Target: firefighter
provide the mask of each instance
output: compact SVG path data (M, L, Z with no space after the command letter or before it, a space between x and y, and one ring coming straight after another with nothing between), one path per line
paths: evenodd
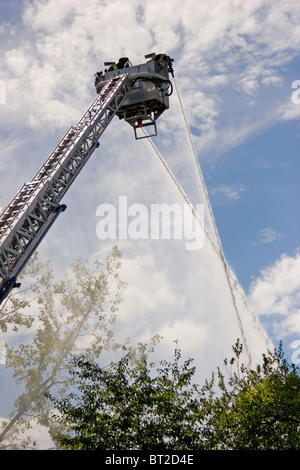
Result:
M115 70L119 70L130 66L130 62L128 58L126 57L121 57L117 63L110 66L107 70L109 72Z
M163 61L167 62L168 66L168 72L170 72L174 78L174 71L172 65L172 61L173 63L174 59L170 58L171 57L165 54L156 54L151 60L159 64L159 63Z
M117 69L122 69L128 67L129 67L129 63L130 63L129 59L126 57L121 57L116 65Z

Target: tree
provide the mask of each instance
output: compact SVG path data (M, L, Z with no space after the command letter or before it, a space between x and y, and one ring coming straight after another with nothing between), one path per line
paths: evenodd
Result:
M243 347L238 340L233 347L234 358L224 361L229 374L228 381L219 367L217 374L218 382L214 373L202 388L192 382L195 372L191 358L180 365L181 351L176 347L173 363L162 361L159 368L148 361L144 348L133 362L130 353L106 369L79 356L73 360L71 374L74 378L75 391L62 398L51 397L55 410L53 417L55 424L62 426L54 437L59 446L66 449L83 450L99 449L112 450L188 450L203 449L207 450L226 449L276 450L289 449L300 449L300 378L294 366L289 366L284 359L281 347L263 356L263 364L252 370L238 363Z
M235 355L230 361L225 361L225 365L231 367L228 384L226 383L224 374L218 369L218 394L212 391L214 379L205 387L210 393L202 402L202 409L206 418L206 424L204 436L206 449L260 450L283 450L300 449L300 378L294 365L290 365L285 361L281 343L278 349L263 355L263 363L252 370L238 363L243 346L237 341L233 348ZM235 363L237 372L232 372L232 368Z
M18 332L22 342L17 346L7 346L6 357L6 367L12 368L16 382L22 386L23 391L16 401L14 408L9 418L4 421L0 435L1 448L13 448L16 444L19 433L27 429L32 418L44 425L48 425L49 403L45 397L45 393L53 389L59 394L64 394L72 384L72 379L68 372L70 359L75 352L84 350L91 359L97 358L103 349L115 347L110 329L112 323L114 322L125 284L121 282L118 272L121 265L121 253L114 247L104 266L98 261L92 264L80 261L74 262L65 278L59 282L54 282L54 275L49 263L41 263L35 255L23 275L25 288L8 299L2 307L0 313L0 326L3 332ZM29 439L22 441L21 446L28 446Z
M184 361L183 365L178 365L181 355L180 350L176 348L173 362L161 362L160 367L154 372L154 364L148 362L145 346L140 345L140 350L137 356L132 357L132 352L128 353L118 362L112 363L109 369L102 368L98 365L77 356L72 363L71 374L75 377L76 393L72 393L62 399L51 398L58 412L54 416L54 420L63 428L53 436L56 441L62 448L77 450L92 450L96 449L113 450L167 450L190 449L197 447L199 442L197 412L199 405L198 389L190 384L195 370L191 365L191 360Z

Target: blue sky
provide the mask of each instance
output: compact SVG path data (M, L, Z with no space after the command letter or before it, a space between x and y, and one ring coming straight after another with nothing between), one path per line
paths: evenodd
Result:
M215 179L212 184L209 178L211 171L208 167L205 172L207 176L207 185L212 191L211 201L222 239L224 249L245 289L248 290L253 277L257 277L262 267L272 264L283 253L292 256L298 246L299 238L299 203L300 193L298 181L299 173L299 138L297 134L299 130L296 122L289 122L275 126L225 154L223 159L219 161L213 172L218 171L220 188L225 181L228 186L243 190L238 194L230 193L226 196L222 190L214 191ZM231 233L234 225L235 231Z
M300 78L300 8L297 2L282 0L225 1L165 0L161 9L161 0L90 0L88 8L83 0L0 1L1 73L0 78L6 87L6 103L0 105L0 207L8 204L23 183L30 180L70 126L77 123L94 98L93 75L108 60L115 60L125 55L134 63L141 63L148 52L166 52L174 58L175 77L202 170L225 256L245 293L249 304L276 347L282 338L289 357L295 352L294 341L300 340L300 331L299 178L300 105L292 102L292 83ZM177 242L129 241L117 243L124 255L124 277L128 284L128 293L119 317L116 333L142 340L159 331L171 342L178 334L186 354L208 357L207 371L219 364L236 339L237 326L222 265L209 240L201 253L187 253ZM127 195L129 203L171 203L181 200L178 191L156 158L147 142L134 142L132 128L116 120L104 134L101 145L66 197L67 210L40 247L40 256L51 259L59 275L75 257L102 258L116 241L99 241L96 236L96 209L102 203L116 204L120 195ZM202 203L204 193L198 179L175 91L171 97L171 107L158 121L158 135L154 143L193 204ZM250 310L241 306L241 313L250 345L260 353L265 345L261 331L256 338ZM206 222L209 232L212 224L207 216Z

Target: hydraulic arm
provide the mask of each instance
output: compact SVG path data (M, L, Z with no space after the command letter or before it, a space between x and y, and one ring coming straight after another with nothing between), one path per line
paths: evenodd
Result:
M15 197L1 215L0 220L0 301L4 298L14 286L18 275L59 214L65 209L65 205L60 205L60 201L92 154L98 144L98 140L127 95L126 82L127 75L121 75L106 82L101 92L76 126L72 126L35 176L30 183L25 183Z
M128 121L135 129L149 124L149 118L152 125L158 115L166 109L165 98L168 94L164 85L168 81L164 75L157 76L156 69L152 72L153 76L155 91L150 101L145 98L149 96L149 83L151 79L152 63L147 78L145 72L141 73L136 68L119 70L108 74L101 82L97 97L76 126L72 126L34 177L31 182L25 183L17 194L0 216L0 304L13 288L18 285L16 279L60 213L65 210L66 206L60 203L62 198L94 151L99 145L98 140L115 115ZM145 90L145 81L148 87Z

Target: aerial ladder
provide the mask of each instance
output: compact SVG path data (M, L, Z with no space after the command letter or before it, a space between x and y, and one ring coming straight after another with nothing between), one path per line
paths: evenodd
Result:
M172 60L168 55L151 53L145 56L147 62L134 66L125 58L121 58L118 63L113 62L105 63L110 68L95 74L96 98L76 126L71 127L31 181L24 184L10 203L0 215L0 304L6 298L14 287L19 287L18 276L25 266L59 215L66 209L66 205L60 203L63 197L72 184L99 144L99 140L105 130L116 115L133 126L135 138L140 139L145 137L145 132L139 135L139 130L148 127L152 129L152 134L146 134L147 137L157 135L156 120L169 106L169 97L172 92L172 84L169 78L169 73L173 75Z

